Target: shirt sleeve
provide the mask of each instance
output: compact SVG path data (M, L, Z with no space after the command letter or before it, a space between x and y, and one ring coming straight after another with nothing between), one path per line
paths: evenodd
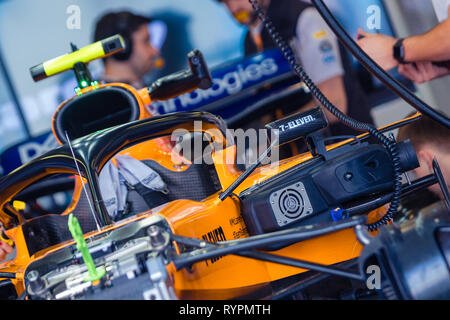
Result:
M448 9L450 5L450 0L432 0L433 5L437 16L439 21L441 22L447 19L448 17Z
M313 81L318 84L334 77L344 75L344 70L341 59L338 41L321 16L314 8L308 8L302 12L298 19L296 36L294 39L294 46L298 57L303 67Z

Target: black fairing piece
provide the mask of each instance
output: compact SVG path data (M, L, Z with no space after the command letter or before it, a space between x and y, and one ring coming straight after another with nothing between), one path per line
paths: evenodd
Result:
M157 80L148 88L148 92L152 100L157 100L161 101L170 99L180 95L180 94L198 89L198 88L206 90L212 86L212 78L205 60L202 54L199 50L192 50L187 56L190 69L173 74L172 74Z
M240 194L242 201L242 213L250 234L255 235L262 234L289 227L310 224L333 221L329 212L350 200L391 189L393 185L392 179L393 171L392 163L386 149L378 145L355 146L353 151L343 152L327 161L321 157L317 157L307 162L293 168L245 191Z
M16 300L18 296L16 291L14 285L10 279L8 279L0 281L0 300Z
M70 99L54 116L54 125L55 133L59 141L67 143L65 133L67 131L70 140L79 138L100 130L137 120L139 116L139 106L138 102L132 93L124 88L116 86L107 86Z
M370 266L379 266L381 272L380 291L386 299L425 300L433 300L450 299L450 244L450 211L443 202L439 202L429 207L421 210L417 218L400 224L394 224L380 229L379 235L371 239L369 244L364 248L359 258L361 274L370 275L367 271ZM373 284L377 283L374 279Z

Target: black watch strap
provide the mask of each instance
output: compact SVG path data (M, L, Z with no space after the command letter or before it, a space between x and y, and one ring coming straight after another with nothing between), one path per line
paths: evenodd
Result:
M401 64L406 64L405 59L405 52L403 44L404 38L400 38L395 44L393 48L393 55L396 60Z

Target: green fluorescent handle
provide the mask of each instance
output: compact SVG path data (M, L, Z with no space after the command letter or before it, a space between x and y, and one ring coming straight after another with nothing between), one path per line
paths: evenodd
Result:
M85 282L89 281L91 282L99 280L106 275L106 271L104 267L96 268L95 264L86 244L81 227L77 219L72 212L69 216L68 224L69 230L77 244L77 249L82 253L83 259L87 267L88 271L88 276L84 280Z

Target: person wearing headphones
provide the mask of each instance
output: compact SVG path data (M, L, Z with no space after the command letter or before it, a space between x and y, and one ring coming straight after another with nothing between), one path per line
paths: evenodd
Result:
M399 39L381 34L374 34L365 32L361 29L359 30L358 41L359 46L374 60L385 70L390 70L398 67L398 71L404 76L417 83L424 83L450 74L450 37L448 36L450 32L450 0L432 0L436 14L440 22L439 24L429 31L423 34Z
M94 41L99 41L117 34L121 34L124 39L126 47L124 50L112 56L103 59L104 64L104 68L94 68L91 70L93 77L106 83L117 82L121 82L129 84L138 89L145 86L143 79L144 76L154 69L163 67L164 61L160 54L160 50L166 38L167 32L167 27L164 22L139 15L126 11L119 12L111 12L103 16L97 21L94 33ZM69 74L59 85L58 94L57 98L59 102L65 101L74 95L74 89L77 85L76 78Z
M370 112L370 107L364 92L356 77L348 55L326 23L314 7L305 1L295 0L258 0L258 5L264 10L284 39L291 43L298 59L307 73L320 89L339 110L353 118L363 122L373 124L374 122ZM229 11L238 22L248 28L244 43L245 54L250 55L266 50L274 48L275 46L269 34L253 9L251 3L247 0L217 0L226 6ZM357 134L357 132L341 123L337 118L326 110L331 135L336 136ZM320 104L315 99L311 103L301 108L302 111Z
M104 73L100 80L107 82L119 82L126 83L136 88L144 87L143 76L150 72L154 66L160 54L159 50L152 45L150 32L148 27L153 19L122 10L122 12L108 13L98 20L95 30L94 37L94 42L102 40L116 34L121 34L124 39L126 47L125 50L114 55L103 59L104 63Z

